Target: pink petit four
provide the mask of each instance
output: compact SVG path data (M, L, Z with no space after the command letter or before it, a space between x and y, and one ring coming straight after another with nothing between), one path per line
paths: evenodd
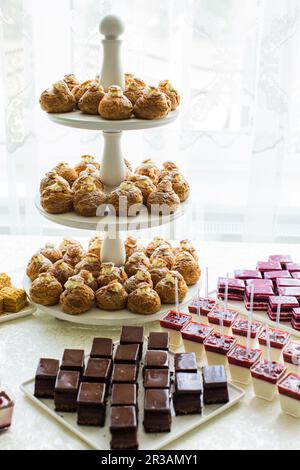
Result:
M300 376L296 374L290 374L282 380L278 385L278 388L282 411L296 418L300 418Z
M247 345L248 327L249 324L247 318L241 318L236 320L232 327L232 331L233 335L237 336L238 344L245 346ZM252 320L251 327L250 347L255 348L257 344L257 339L259 335L263 328L261 323Z
M292 259L290 255L273 255L269 257L269 261L274 262L280 262L282 269L286 269L286 267L287 263L291 263L292 261Z
M300 308L295 308L292 313L292 326L295 330L300 331Z
M253 365L260 359L261 355L261 351L257 349L250 349L248 353L247 348L238 344L229 352L227 356L229 364L230 373L233 381L247 385L251 379L251 375L250 370Z
M269 328L270 343L271 347L272 359L276 361L280 361L282 357L282 352L284 348L288 342L290 338L290 334L288 332L273 328ZM266 330L264 329L260 334L258 338L259 344L263 354L263 358L267 358L267 347Z
M219 278L218 283L218 298L223 299L225 298L226 287L228 282L228 299L231 300L242 301L244 297L245 289L245 283L244 281L239 279L235 279Z
M204 345L206 353L208 364L213 366L216 365L223 365L225 368L227 364L227 355L228 353L236 343L236 338L229 336L224 336L223 338L219 332L215 331L204 341Z
M283 351L283 354L284 360L289 372L297 373L299 369L300 357L300 342L290 341Z
M287 263L286 268L290 273L300 272L300 263Z
M276 386L280 379L284 376L286 369L284 365L278 362L270 362L266 360L256 363L251 369L252 379L255 395L260 398L264 399L268 401L272 401L275 397L277 392L277 386Z
M257 270L237 270L233 273L235 274L235 278L237 279L246 280L244 281L251 279L262 279L262 273Z
M250 280L246 280L246 286L250 286L251 287L252 285L262 287L273 287L273 283L271 280L267 279L248 279Z
M294 273L290 273L292 274L292 278L296 279L300 279L300 272L292 272Z
M163 330L167 330L170 335L170 344L176 347L180 346L182 342L181 335L181 330L186 324L192 320L192 315L187 313L181 313L174 311L170 311L160 319L160 325Z
M300 287L282 287L278 288L278 294L284 296L291 296L296 297L300 302Z
M278 306L281 305L280 317L280 321L291 321L293 313L293 309L299 306L297 299L295 297L281 296L273 296L269 298L269 305L268 314L269 318L273 321L277 321L277 316Z
M282 279L280 278L276 280L277 288L282 287L300 287L300 279L288 278L286 278Z
M4 390L0 389L0 432L6 430L11 426L14 408L14 402L10 397Z
M226 334L230 334L232 325L233 325L239 314L240 313L236 310L231 308L215 307L207 316L209 324L214 327L216 331L221 331L221 318L223 318L223 322L224 332Z
M269 297L274 295L274 291L272 287L268 286L254 286L254 300L253 309L257 311L268 311ZM251 296L252 286L248 286L246 287L245 298L245 305L248 311L250 309Z
M197 359L201 359L204 353L204 347L203 343L213 331L213 328L201 323L195 322L189 322L181 331L182 338L184 344L185 352L188 353L194 352L197 358Z
M257 270L264 274L265 272L280 271L282 270L282 266L281 266L280 262L276 261L270 261L266 262L258 262L257 265Z

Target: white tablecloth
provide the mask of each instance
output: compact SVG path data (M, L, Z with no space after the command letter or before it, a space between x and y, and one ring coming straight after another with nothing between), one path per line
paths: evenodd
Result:
M86 445L37 408L23 396L18 387L24 381L33 377L40 357L60 357L65 347L89 349L94 336L99 335L100 329L87 329L64 323L43 315L38 315L0 325L0 375L2 379L14 393L16 400L16 407L12 429L0 436L0 449L88 449ZM182 449L300 449L299 437L300 421L280 413L280 408L278 398L271 404L255 398L251 387L248 387L245 399L241 403L224 414L168 446L169 450ZM296 261L300 261L299 245L270 245L202 242L197 245L202 266L210 266L210 288L215 287L217 277L236 268L251 268L258 259L263 260L271 254L292 254ZM40 237L9 237L1 236L0 241L0 271L10 272L16 281L21 282L27 260L44 243L50 240Z

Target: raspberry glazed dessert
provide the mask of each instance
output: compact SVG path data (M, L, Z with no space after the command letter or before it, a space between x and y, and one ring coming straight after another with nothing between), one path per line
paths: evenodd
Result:
M284 331L274 328L269 328L269 333L271 349L272 359L279 362L281 361L282 357L283 350L287 344L290 339L290 335L288 332ZM260 334L258 338L259 346L262 351L263 358L266 359L268 358L267 345L266 330L264 329Z
M262 285L254 285L253 310L258 311L267 311L269 303L269 297L274 295L274 291L272 286ZM250 311L251 303L251 299L252 285L246 287L245 296L244 300L246 309Z
M247 270L237 270L234 272L236 280L237 279L244 280L244 281L256 279L262 279L262 275L260 271L256 270L249 270L245 269Z
M262 273L263 275L267 272L280 271L282 271L282 267L280 262L278 261L269 261L265 262L258 262L256 267L258 271Z
M219 278L218 283L218 298L223 300L225 299L227 284L228 282L228 300L239 301L243 301L244 297L245 289L245 284L244 280L236 279Z
M199 361L205 353L204 342L209 336L213 332L213 328L205 324L196 322L189 322L181 331L182 338L186 354L187 353L194 352Z
M174 311L170 311L160 319L160 325L162 330L169 333L170 344L175 347L180 347L182 343L181 331L184 326L192 320L192 315L187 313L182 313Z
M201 322L204 323L208 324L207 316L213 308L217 306L217 302L215 299L209 298L205 298L197 297L192 301L188 308L190 313L194 315L200 317L201 315Z
M261 398L268 401L272 401L275 397L277 392L277 384L284 375L286 371L286 367L281 363L273 361L274 362L270 362L266 360L262 360L254 365L251 369L252 381L254 389L255 395L259 398Z
M251 349L247 352L247 348L238 344L234 347L230 351L227 356L231 375L233 381L236 382L247 385L251 382L251 374L250 370L252 366L256 364L259 360L261 356L261 351L257 349Z
M223 317L223 322L224 332L226 335L230 335L232 326L236 320L239 314L237 310L230 308L219 307L215 307L207 316L209 324L212 327L217 331L221 331L221 320Z
M248 325L248 319L244 318L241 318L236 320L232 327L232 331L233 335L237 337L238 344L245 346L247 345ZM258 344L258 337L261 332L263 327L260 322L252 321L251 325L250 348L256 348Z
M298 373L299 369L300 359L300 343L298 342L292 341L287 344L283 351L283 356L285 364L289 373Z
M229 336L224 335L223 338L219 332L215 331L205 340L204 345L206 353L208 364L212 366L217 365L223 365L225 368L227 365L227 355L231 349L235 346L236 342L236 338Z
M280 305L280 321L285 322L291 322L293 314L293 309L298 307L299 305L298 301L297 301L296 297L282 296L273 296L269 298L268 316L272 321L276 321L277 319L278 306Z
M292 261L292 259L290 255L273 255L269 257L269 261L272 262L278 262L280 263L283 270L286 270L287 266L287 263L291 263Z
M300 376L296 374L290 374L282 380L278 385L278 388L281 405L282 411L296 418L300 418Z

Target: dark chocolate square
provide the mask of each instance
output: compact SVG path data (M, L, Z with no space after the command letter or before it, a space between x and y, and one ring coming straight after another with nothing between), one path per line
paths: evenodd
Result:
M137 421L136 408L132 406L126 407L128 406L120 407L115 406L111 408L110 424L111 440L111 450L138 450L137 429Z
M202 374L203 376L203 400L206 405L218 404L227 403L229 399L228 385L226 371L224 366L208 366L203 368Z
M117 364L134 364L134 365L138 364L139 358L140 345L138 344L131 344L123 345L125 344L121 344L117 346L114 362Z
M188 373L177 373L175 381L175 391L173 397L174 406L176 415L180 415L201 414L202 410L201 399L202 389L201 378L199 373Z
M101 358L112 359L113 353L113 343L112 339L108 338L94 338L91 351L90 357L93 358Z
M145 389L170 389L170 371L167 369L147 369L149 370L145 370L144 379L144 385Z
M146 433L157 433L170 432L172 419L171 415L170 402L170 395L169 390L163 389L149 389L145 391L144 410L144 428Z
M78 415L77 422L79 425L94 426L104 427L105 423L106 409L106 403L105 399L106 393L106 385L98 383L82 383L79 390L77 402L78 408Z
M75 371L68 371L60 370L57 377L55 387L54 399L55 405L55 410L58 412L73 412L77 411L77 398L80 381L80 373Z
M151 351L147 351L144 362L144 371L148 369L168 369L169 367L169 354L167 351L149 350Z
M198 368L195 353L178 353L180 354L175 354L175 372L181 372L196 373L198 372Z
M112 361L109 359L99 359L89 358L84 374L83 379L84 382L95 383L102 383L109 384L112 372Z
M66 349L65 349L62 360L61 365L61 370L75 371L79 372L81 377L84 371L84 354L85 356L84 350Z
M148 343L148 350L159 350L168 351L169 349L169 333L167 332L151 332L149 336Z
M137 385L135 384L114 384L112 388L111 406L133 406L137 408Z
M120 339L120 344L139 344L140 346L139 359L141 359L143 351L144 335L144 328L142 327L130 326L123 326L122 329Z
M59 369L59 361L54 359L49 359L41 358L38 365L35 378L35 386L34 395L38 398L45 398L54 399L54 394L55 384L57 376Z
M129 364L115 364L113 368L112 379L112 384L121 383L127 383L132 384L136 383L137 379L137 368L135 365Z

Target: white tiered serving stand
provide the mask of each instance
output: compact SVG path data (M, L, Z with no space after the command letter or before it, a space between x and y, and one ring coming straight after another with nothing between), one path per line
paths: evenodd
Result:
M121 146L123 131L152 129L168 125L174 122L179 115L178 111L171 112L166 118L159 120L144 120L133 118L126 120L109 121L97 116L84 115L79 111L64 114L48 114L49 119L57 124L73 128L97 131L102 131L104 139L104 149L101 163L100 176L108 192L121 184L126 178L126 168ZM183 216L188 206L188 203L181 204L180 208L174 213L167 216L149 213L146 209L141 211L136 217L116 217L106 212L100 217L87 218L79 216L73 212L60 215L53 215L48 213L41 207L39 195L35 201L36 209L47 219L58 224L75 228L106 232L101 248L101 262L112 262L117 266L124 266L126 259L124 241L121 235L121 231L138 230L157 227L164 224L170 223ZM124 74L121 62L121 47L122 41L118 38L125 30L124 25L120 18L112 14L103 19L100 25L100 31L105 37L102 42L103 46L103 62L101 75L101 83L106 90L112 85L119 85L124 91L125 85ZM119 311L114 313L95 309L82 315L74 316L64 314L59 307L47 307L39 306L39 309L57 318L75 323L104 326L116 326L125 324L141 324L155 321L160 318L161 314L170 309L171 306L164 306L158 314L149 316L136 315L126 310ZM192 286L185 301L186 303L196 296L199 286ZM30 287L30 279L24 278L24 286L28 293Z

